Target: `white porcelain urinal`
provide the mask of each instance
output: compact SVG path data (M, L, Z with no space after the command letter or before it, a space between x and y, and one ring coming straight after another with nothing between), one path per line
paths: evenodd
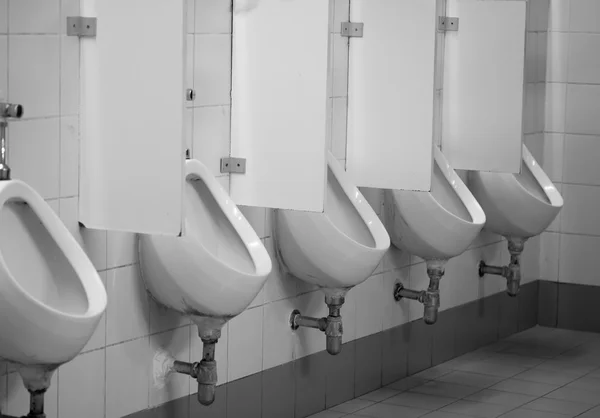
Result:
M344 170L330 151L328 157L327 186L324 213L319 213L283 210L277 210L275 218L275 235L280 256L284 265L294 276L318 286L329 296L343 296L348 290L364 281L372 274L390 245L389 237L381 221L358 189L350 181Z
M469 184L472 192L483 208L487 217L486 229L509 238L525 239L538 235L546 229L558 214L563 205L563 198L524 144L522 150L522 169L520 174L481 172L470 172Z
M396 300L407 298L419 301L424 304L424 321L428 324L436 323L440 304L439 283L445 272L445 265L449 259L463 253L477 236L486 222L486 217L481 207L438 148L434 146L434 160L431 190L427 192L395 190L386 190L384 201L387 227L394 245L399 248L424 259L427 265L427 273L430 280L428 290L419 290L405 289L401 283L397 283L394 293Z
M106 308L107 297L104 285L88 257L55 213L31 187L18 180L0 181L0 358L16 365L28 390L36 391L48 388L52 373L58 366L71 360L80 352L89 340Z
M216 331L217 335L226 322L246 309L260 291L271 269L271 260L260 239L233 201L201 162L192 159L186 161L185 204L184 235L179 237L140 235L140 255L142 275L148 290L159 303L190 317L198 327L200 337L209 336Z
M427 192L396 190L386 190L385 195L386 226L393 244L399 248L427 260L445 260L459 255L466 250L482 229L486 221L485 213L466 186L438 148L434 147L434 164L431 191Z

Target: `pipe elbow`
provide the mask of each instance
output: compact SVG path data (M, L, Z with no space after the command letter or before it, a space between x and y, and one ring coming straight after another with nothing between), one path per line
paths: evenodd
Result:
M197 372L198 392L197 397L199 402L204 406L210 405L214 402L215 398L216 385L218 380L217 375L217 370L216 361L212 360L202 360L197 367Z
M337 317L329 316L327 319L327 326L325 330L326 340L326 349L328 353L332 355L336 355L341 352L343 329L342 317Z

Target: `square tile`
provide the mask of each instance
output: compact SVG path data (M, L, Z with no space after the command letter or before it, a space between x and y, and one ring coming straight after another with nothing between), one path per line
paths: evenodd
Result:
M407 376L408 372L408 343L409 329L410 325L404 325L384 331L382 335L382 384L387 385Z
M385 298L383 284L383 274L378 274L371 277L354 288L353 291L356 303L356 339L382 331L383 327L383 305L379 302Z
M600 13L600 4L593 0L570 0L570 10L569 29L573 32L600 32L600 21L596 18Z
M600 187L581 185L563 184L563 195L566 202L562 213L561 224L561 232L576 234L600 235L600 228L598 225L600 218L591 208L600 203Z
M495 404L491 404L476 402L465 400L460 400L441 409L440 411L466 415L474 417L487 418L495 418L514 408L511 406Z
M531 369L515 376L514 377L515 379L528 381L532 382L549 384L562 386L572 382L577 379L578 375L572 375L564 372L560 374L555 373L557 372L538 369Z
M227 418L261 418L262 414L262 375L258 373L229 383L227 387Z
M62 36L60 38L61 45L60 58L60 109L61 115L75 115L79 114L80 104L80 44L78 37Z
M577 388L567 387L561 387L545 395L546 398L561 400L585 404L590 405L590 407L600 405L600 401L598 398L598 393L582 390Z
M0 34L4 34L8 33L8 15L7 10L8 4L8 0L0 0Z
M538 280L522 285L518 296L519 306L519 332L528 329L537 325L538 321Z
M471 386L481 388L486 388L492 386L497 383L504 379L501 377L494 376L476 373L467 372L459 371L454 371L435 379L442 382L453 383L467 386Z
M438 319L436 323L433 327L432 348L432 365L437 365L446 361L450 360L455 357L454 347L455 345L455 330L456 310L450 309L439 313Z
M411 389L411 392L421 393L436 396L440 396L458 399L461 399L480 391L480 387L467 386L458 384L439 381L431 381L421 386Z
M230 2L225 2L221 0L195 0L195 32L205 34L227 34L231 33L232 10L232 6Z
M391 404L412 407L420 409L432 410L436 410L456 401L457 399L440 396L435 396L413 392L403 392L382 402Z
M565 113L567 84L563 83L547 83L546 86L545 118L544 116L545 126L545 132L554 132L561 133L565 132Z
M325 409L326 388L326 373L327 369L326 364L328 354L323 351L315 354L307 356L295 361L295 388L296 392L295 401L295 417L304 417L321 411Z
M295 408L295 386L294 363L290 362L280 366L266 370L262 372L262 418L294 418Z
M228 370L228 380L233 381L238 379L261 371L263 363L263 337L262 332L263 326L263 306L246 310L241 314L232 319L229 323Z
M193 109L193 132L192 136L193 146L193 157L203 162L214 176L220 175L220 159L224 156L229 155L230 147L230 108L228 104L224 106L211 106L201 107Z
M515 379L507 379L492 386L490 389L514 393L518 393L533 396L543 396L559 388L561 385L527 381Z
M165 418L178 417L184 418L189 416L189 407L190 401L195 401L195 399L191 399L187 396L185 397L179 398L165 403L155 408L144 411L141 411L135 414L129 416L126 418Z
M547 47L548 54L547 58L546 81L549 82L567 82L568 67L569 61L569 40L570 34L565 32L548 32Z
M548 30L551 31L565 31L569 29L569 13L570 5L569 0L550 0L550 8Z
M566 283L560 283L558 289L558 327L575 330L600 332L600 318L597 314L599 309L597 302L597 297L600 297L600 288L596 286L589 286ZM565 240L563 245L568 245L568 235L561 238Z
M499 309L499 313L498 334L499 338L505 338L518 332L519 326L519 299L507 295L506 292L502 292L494 296L498 299Z
M354 413L354 415L371 417L376 418L392 418L396 417L409 418L421 417L431 411L420 409L407 407L403 406L379 403L358 411Z
M565 418L564 415L532 410L523 408L520 408L513 410L502 416L504 418Z
M326 395L326 407L329 408L352 399L355 395L355 371L356 345L354 340L343 344L341 353L334 356L330 356L327 360Z
M131 265L138 261L138 240L137 234L133 233L116 231L107 231L107 268L111 268Z
M569 36L569 50L568 59L569 63L568 68L568 81L575 83L583 83L596 84L600 83L600 76L592 70L599 67L600 63L600 34L586 33L571 33Z
M354 399L341 404L334 407L329 410L334 411L345 413L352 413L358 411L374 404L375 402L367 400L361 399Z
M332 54L333 68L333 81L332 79L333 87L333 97L344 97L348 95L348 66L349 44L349 38L333 35L332 51L329 52Z
M284 364L293 360L294 344L294 332L290 327L289 316L294 309L293 300L289 299L285 299L275 302L265 304L263 308L263 332L262 347L263 369L267 369Z
M60 414L61 418L76 418L84 416L92 418L103 418L105 415L105 404L104 400L105 386L105 350L97 350L86 354L82 354L78 356L73 360L60 367L60 384L58 388L58 397ZM82 374L82 370L87 371Z
M379 388L382 386L381 374L382 366L382 334L378 333L367 337L359 339L355 341L356 352L355 359L355 396L360 396Z
M8 18L10 23L9 28L10 33L17 34L42 34L59 33L60 29L60 0L19 0L10 2Z
M9 36L9 100L14 103L20 103L24 105L24 118L59 116L60 55L60 39L58 35L31 36L21 35ZM20 1L14 3L29 3Z
M403 392L423 385L429 382L431 380L429 379L417 376L410 376L397 381L391 384L386 386L386 388L393 389L399 392Z
M543 398L539 398L523 406L523 408L548 412L558 413L573 417L578 415L590 409L590 406L586 404L554 399Z
M537 398L534 396L495 390L493 389L485 389L465 398L467 400L492 404L504 405L513 407L517 407L532 401Z
M195 35L194 43L195 47L194 57L195 61L194 83L194 87L197 93L194 103L197 106L226 105L230 105L231 77L231 35Z
M600 121L594 111L600 104L600 85L578 84L569 84L567 88L566 113L566 119L565 124L567 133L578 134L600 135Z
M79 152L80 148L79 125L79 118L76 116L70 116L60 118L60 197L68 197L77 196L79 189Z
M600 141L598 137L585 135L567 135L565 139L564 152L563 180L568 183L595 185L600 184L600 171L593 161L592 155L600 150Z
M216 390L214 403L208 406L205 406L199 403L195 395L191 396L189 399L189 417L216 418L227 418L227 386L218 386Z
M433 326L425 324L424 320L419 320L408 323L408 374L411 375L419 372L432 366Z
M0 66L0 99L6 100L8 96L8 37L4 35L0 35L0 59L1 57ZM1 0L0 1L0 8L1 6Z

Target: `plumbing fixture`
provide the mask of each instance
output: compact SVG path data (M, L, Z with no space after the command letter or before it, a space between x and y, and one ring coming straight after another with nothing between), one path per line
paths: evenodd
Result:
M404 298L418 301L424 305L424 314L423 319L426 324L433 324L437 321L440 304L439 283L445 272L444 268L446 260L429 260L427 263L427 273L430 280L428 289L419 291L405 288L401 283L397 283L394 288L394 298L397 302Z
M193 89L187 89L186 92L186 100L189 101L194 101L196 96L195 90Z
M488 265L482 260L479 264L479 276L480 278L487 274L499 275L507 279L507 294L512 297L514 297L518 295L520 289L521 275L521 264L520 259L523 251L526 238L514 238L507 238L508 244L508 248L510 255L510 263L506 266L494 266Z
M345 301L344 296L335 296L325 295L325 301L329 310L328 317L318 318L302 316L300 310L295 310L291 313L290 320L291 329L296 330L300 327L306 327L318 329L326 334L326 349L329 354L336 355L340 353L342 348L342 339L343 329L342 318L340 314L341 307Z
M4 103L0 103L0 180L10 180L10 167L6 164L7 156L7 147L6 132L8 124L6 118L21 118L23 115L23 106L19 104Z
M207 406L212 404L215 399L215 393L217 381L217 365L214 358L215 352L215 346L221 335L221 330L213 330L199 336L203 343L203 352L202 361L191 363L179 361L175 361L173 368L175 372L179 373L186 374L197 380L198 388L197 399L203 405Z
M21 418L46 418L46 414L44 412L44 395L47 389L47 388L40 389L36 390L32 390L28 388L30 395L30 409L29 413L25 416L20 417ZM0 411L0 418L19 418L19 417L15 417L1 414Z

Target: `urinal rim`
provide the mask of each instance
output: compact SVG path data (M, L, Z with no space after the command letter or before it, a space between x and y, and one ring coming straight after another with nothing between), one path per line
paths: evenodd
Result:
M250 273L242 271L226 263L215 255L205 247L201 241L191 237L194 235L184 235L178 238L188 240L201 247L209 257L217 263L233 272L242 276L259 278L268 276L272 269L272 262L268 253L264 245L253 228L235 203L202 162L196 159L190 159L186 161L186 168L185 181L189 182L191 177L196 177L203 181L215 200L230 223L235 230L249 255L254 267L254 271ZM224 205L228 208L234 209L232 211L224 210ZM239 231L238 226L243 228L247 231ZM244 235L251 239L246 240ZM219 197L225 197L221 200Z
M353 239L335 225L329 218L324 210L323 215L327 218L332 228L339 232L340 234L358 247L373 251L387 250L391 244L389 235L383 224L358 187L350 183L342 177L347 174L343 169L331 151L328 151L327 160L327 166L333 173L338 183L368 229L374 241L374 246L367 246ZM351 187L356 193L359 198L352 198L348 191ZM376 224L379 224L379 231L374 230ZM367 215L372 219L365 219Z
M65 317L77 320L88 320L103 314L107 306L107 297L106 290L97 271L83 250L59 218L35 190L27 184L19 180L0 181L0 211L4 208L6 203L12 200L19 200L29 205L52 239L74 271L84 291L88 308L84 314L77 314L61 311L34 297L26 291L9 268L4 258L4 254L0 251L0 263L16 289L26 299L37 306L61 317ZM81 264L73 262L71 258L77 258Z
M511 175L511 176L520 188L537 201L548 207L561 208L564 204L564 200L553 183L544 171L528 149L525 144L522 144L522 163L526 165L529 169L548 199L549 203L541 199L533 194L518 181L516 179L515 175ZM548 192L544 183L550 187L551 193Z

